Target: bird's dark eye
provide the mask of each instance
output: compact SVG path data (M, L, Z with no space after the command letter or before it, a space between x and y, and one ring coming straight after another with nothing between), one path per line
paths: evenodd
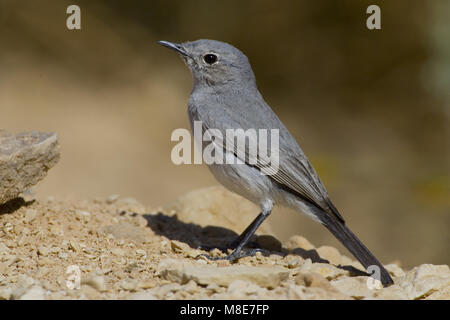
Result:
M203 59L206 63L211 65L212 64L216 62L217 60L217 56L214 54L208 53L210 54L205 54L203 57Z

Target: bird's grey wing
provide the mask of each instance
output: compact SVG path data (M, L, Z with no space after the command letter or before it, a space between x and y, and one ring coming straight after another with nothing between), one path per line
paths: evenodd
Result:
M243 150L237 150L241 146L237 145L234 150L236 156L247 163L252 164L256 162L256 166L265 174L277 183L279 187L288 192L292 193L301 198L311 203L325 211L336 216L340 221L344 222L343 218L330 200L326 191L318 176L306 157L300 154L292 155L292 150L284 150L280 147L279 162L277 170L271 167L270 159L258 155L257 159L252 159L252 155L246 152L249 149ZM245 156L241 155L245 152Z
M249 106L255 106L255 110L245 110L248 112L233 112L233 106L227 100L227 108L215 108L210 106L203 108L192 108L191 117L195 113L195 118L203 120L203 129L216 128L220 130L241 128L245 130L250 129L278 129L280 134L279 145L279 157L278 170L271 172L270 161L266 154L258 152L256 156L250 152L248 148L242 149L242 145L237 144L224 134L224 140L215 139L216 146L233 153L245 163L256 167L266 174L283 189L311 203L325 211L337 217L340 221L344 222L343 218L332 203L321 181L298 144L275 114L267 105L256 102L245 104ZM254 143L258 145L253 136L247 136L249 144Z
M306 157L302 157L302 155L293 156L289 154L284 156L280 156L280 163L278 171L270 176L273 179L279 183L286 191L291 192L317 206L326 212L335 215L341 222L345 221L329 198L327 193L317 174Z

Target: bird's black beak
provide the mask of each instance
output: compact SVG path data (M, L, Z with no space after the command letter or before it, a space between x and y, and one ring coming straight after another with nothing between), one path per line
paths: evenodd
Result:
M189 55L188 54L180 44L173 43L166 41L157 41L157 43L163 46L173 50L179 53L184 56L189 57Z

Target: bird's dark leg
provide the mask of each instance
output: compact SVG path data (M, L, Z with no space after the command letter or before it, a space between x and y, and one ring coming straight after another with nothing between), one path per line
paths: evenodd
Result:
M226 260L233 261L243 257L253 255L261 249L256 249L246 250L243 253L243 249L253 235L257 229L265 219L270 215L270 211L266 213L262 211L256 218L244 231L233 243L237 243L236 244L235 250L229 255L223 258L219 257L218 258L209 256L205 254L201 255L211 260Z
M251 232L252 229L255 228L252 234L249 238L250 239L255 231L265 218L260 222L259 221L260 217L264 214L262 213L261 213L250 223L252 224L248 225L246 229L235 239L233 241L230 245L231 248L236 249L238 246L242 241L244 237L247 233ZM256 224L256 229L255 227Z

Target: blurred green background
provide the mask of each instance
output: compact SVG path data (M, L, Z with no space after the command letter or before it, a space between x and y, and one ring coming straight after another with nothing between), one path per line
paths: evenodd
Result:
M189 128L186 108L192 82L189 71L175 54L155 44L156 39L180 42L205 38L226 41L240 48L250 59L262 94L299 142L322 178L332 199L343 214L351 228L384 263L399 260L406 267L423 263L450 264L449 118L450 112L450 1L312 1L130 1L0 0L0 127L15 132L30 130L57 131L60 136L63 157L38 188L38 196L89 198L118 194L134 197L149 206L164 204L193 189L217 184L205 166L176 166L170 161L171 133L175 128ZM281 240L300 233L317 245L334 245L349 255L323 227L290 210L277 208L269 220ZM377 3L381 8L382 29L373 31L366 29L366 7ZM66 7L77 3L81 8L81 30L71 31L66 28Z

